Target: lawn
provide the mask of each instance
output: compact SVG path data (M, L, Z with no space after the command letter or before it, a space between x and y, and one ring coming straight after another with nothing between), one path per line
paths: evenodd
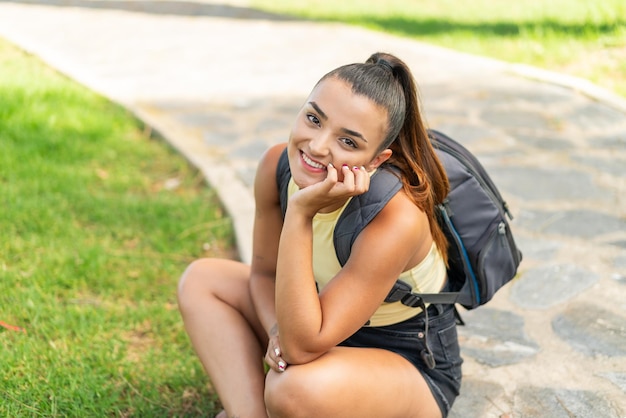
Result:
M190 346L177 310L175 291L181 272L190 261L204 255L233 256L232 226L201 174L125 110L56 73L31 56L0 40L0 260L0 417L34 416L84 417L89 416L202 416L218 406L207 384L208 380Z
M210 187L205 184L202 175L177 154L162 139L125 110L51 70L36 59L0 40L0 232L0 360L0 416L121 416L177 417L208 415L220 408L184 331L176 306L175 289L178 278L188 262L200 256L234 256L232 227ZM432 1L370 0L318 1L252 0L252 5L271 11L326 21L345 22L512 62L520 62L585 78L626 96L626 3L622 0L521 0L515 3L502 0L442 0Z
M604 87L626 97L626 2L622 0L520 0L516 1L494 0L344 0L340 2L333 0L250 0L253 6L269 11L317 20L349 23L387 32L470 53L497 58L509 62L522 63L591 80Z

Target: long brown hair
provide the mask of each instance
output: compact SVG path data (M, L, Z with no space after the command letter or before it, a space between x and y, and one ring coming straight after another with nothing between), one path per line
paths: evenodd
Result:
M353 92L366 97L387 110L388 123L387 134L379 150L390 149L394 152L387 163L395 166L400 170L404 189L414 202L428 217L431 235L446 260L447 241L436 219L435 206L443 202L449 192L449 184L444 168L436 155L428 136L425 125L422 119L416 83L408 66L395 56L385 53L374 53L365 63L351 64L340 67L326 74L320 81L330 77L336 77L350 84Z

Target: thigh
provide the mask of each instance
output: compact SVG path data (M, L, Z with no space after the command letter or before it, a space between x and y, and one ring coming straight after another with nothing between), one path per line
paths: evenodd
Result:
M456 328L456 321L453 306L431 306L428 310L429 314L428 329L426 329L426 316L422 314L401 323L383 327L363 327L352 336L345 341L341 345L353 347L375 347L389 350L402 356L414 365L422 374L439 405L443 415L447 415L453 402L459 394L462 376L461 366L462 362ZM435 367L431 369L425 361L428 354L432 355Z
M405 418L440 417L441 413L429 387L418 369L405 358L388 350L372 348L336 347L315 361L301 365L290 365L283 374L272 372L268 374L266 386L266 402L271 412L277 412L273 416L313 417L319 416L364 417L400 417Z

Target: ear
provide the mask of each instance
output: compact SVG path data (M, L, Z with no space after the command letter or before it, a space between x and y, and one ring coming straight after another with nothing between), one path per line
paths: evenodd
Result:
M390 149L385 149L376 156L371 162L367 165L366 170L369 171L373 170L377 168L390 158L392 154L392 150Z

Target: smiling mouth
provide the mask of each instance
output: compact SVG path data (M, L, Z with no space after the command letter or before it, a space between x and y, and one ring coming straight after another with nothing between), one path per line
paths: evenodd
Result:
M301 152L301 156L304 162L311 167L316 169L325 170L326 166L320 163L313 160L309 157L303 152Z

